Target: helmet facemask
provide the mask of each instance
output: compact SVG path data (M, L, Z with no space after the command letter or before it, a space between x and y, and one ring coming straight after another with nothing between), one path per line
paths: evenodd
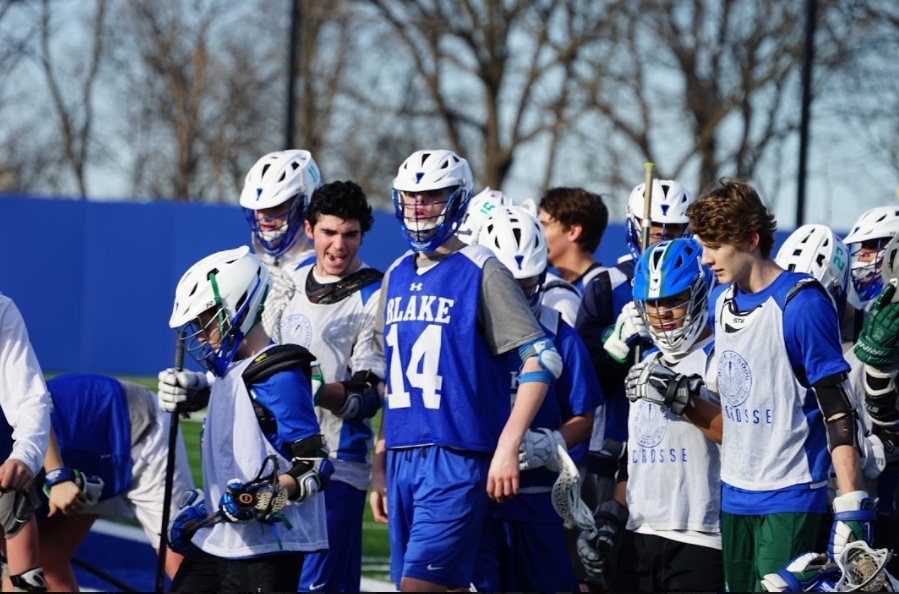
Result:
M701 274L688 290L674 295L684 297L677 303L665 308L659 308L659 301L665 298L656 299L636 300L637 309L648 328L653 341L664 354L679 354L687 352L702 332L706 324L708 316L708 284ZM677 315L677 310L684 309L678 318L671 315Z
M546 272L545 269L542 273L535 277L517 279L532 312L537 315L541 307L543 289L546 278Z
M883 281L881 273L884 255L884 249L890 238L882 238L876 240L876 248L867 247L863 245L868 242L859 243L850 253L850 267L852 281L857 295L863 301L869 301L879 294L883 286ZM876 251L875 256L869 261L863 261L861 257Z
M392 193L396 213L408 242L415 252L431 252L445 243L457 230L471 194L461 186L450 187L446 200L426 201L423 206L429 211L442 204L442 208L439 213L420 216L415 215L417 191L406 191L394 189Z
M303 222L305 215L304 205L308 204L308 199L303 195L297 195L290 199L288 209L285 214L260 218L256 217L259 211L244 207L244 213L256 240L267 255L274 257L279 257L288 251L295 243L303 226ZM273 229L263 229L260 224L278 220L283 217L284 221L280 226Z
M179 329L183 337L185 350L203 367L221 378L233 360L239 347L246 335L261 318L264 302L270 286L260 279L242 296L238 303L237 311L232 316L223 302L219 293L215 270L208 276L215 298L215 305ZM254 298L261 289L263 293L257 311L252 313L248 311L249 304L256 302Z

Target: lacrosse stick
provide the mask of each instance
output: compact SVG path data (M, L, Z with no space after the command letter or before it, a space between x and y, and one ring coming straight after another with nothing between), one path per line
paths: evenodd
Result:
M893 592L898 584L888 573L885 567L893 555L886 549L871 549L865 541L855 541L848 544L837 560L842 576L836 586L836 591L855 591L872 592L883 591L885 585L891 587Z
M160 543L158 555L155 587L155 591L160 593L164 591L164 586L168 528L176 462L177 438L178 432L179 414L176 410L171 413L168 444L167 462L164 486L164 492L161 527L160 532ZM182 334L179 330L176 334L176 342L175 365L176 372L182 370L184 358L184 339Z
M580 496L580 476L576 466L563 446L557 444L556 455L556 460L559 466L559 476L552 488L551 499L553 507L563 520L565 528L571 529L576 527L585 533L588 539L596 538L597 533L593 516L589 508Z
M649 241L651 221L651 216L653 169L655 165L651 162L646 162L644 165L645 178L644 183L644 207L643 218L641 222L641 255L645 253L649 245ZM642 350L639 340L634 350L634 363L640 362L641 358Z

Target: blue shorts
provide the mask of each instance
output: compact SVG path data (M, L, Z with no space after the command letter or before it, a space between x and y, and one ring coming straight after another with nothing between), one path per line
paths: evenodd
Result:
M325 591L332 592L360 592L362 552L362 518L366 501L366 492L338 480L332 480L327 488L323 491L326 507L329 547L327 551L307 554L304 559L298 591L303 592Z
M487 503L486 482L491 458L489 454L456 450L435 446L387 450L387 493L391 558L391 577L399 588L402 577L410 577L450 587L468 587L472 581L479 540L486 516Z
M477 559L474 583L478 591L510 591L515 592L532 591L541 592L579 591L579 584L574 572L562 520L551 506L551 494L547 493L523 494L502 504L490 503L491 512L488 516L481 538Z

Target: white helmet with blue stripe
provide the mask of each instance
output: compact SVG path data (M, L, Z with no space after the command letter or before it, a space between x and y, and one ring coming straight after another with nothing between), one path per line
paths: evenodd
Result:
M458 229L472 195L473 177L469 163L451 150L420 150L408 157L400 167L394 180L392 194L396 215L399 220L407 242L414 252L430 252L444 244ZM440 214L431 216L418 216L405 212L417 193L443 189L450 190Z

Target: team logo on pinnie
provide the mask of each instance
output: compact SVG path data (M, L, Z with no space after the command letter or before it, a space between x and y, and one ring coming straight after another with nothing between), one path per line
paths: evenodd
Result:
M660 444L666 434L669 414L669 409L641 400L631 404L637 407L635 418L636 436L636 440L639 445L644 448L652 448Z
M749 396L752 382L752 375L748 363L738 353L729 350L723 352L718 360L717 375L719 392L731 406L737 407L743 404Z
M304 314L293 314L283 318L281 322L281 335L284 340L291 339L289 341L307 348L310 346L312 337L312 328L309 320Z

